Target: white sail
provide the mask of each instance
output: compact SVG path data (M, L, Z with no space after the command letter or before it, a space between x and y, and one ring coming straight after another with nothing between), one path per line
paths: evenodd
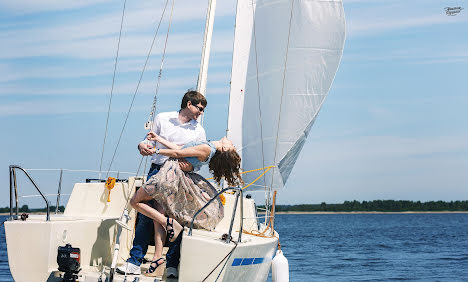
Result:
M285 184L328 92L330 88L341 59L345 38L345 25L344 12L341 1L297 0L261 0L256 2L239 0L237 14L228 123L228 137L232 139L242 157L242 168L246 171L271 166L276 167L253 187L263 186L279 188ZM259 175L254 173L243 175L247 184Z

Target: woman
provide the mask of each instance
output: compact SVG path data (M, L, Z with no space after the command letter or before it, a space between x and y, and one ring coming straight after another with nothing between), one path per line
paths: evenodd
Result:
M184 158L192 164L195 171L205 164L209 164L210 172L214 175L214 179L219 183L222 178L230 185L234 186L243 183L240 174L240 158L231 141L224 137L217 141L205 142L192 142L181 147L162 138L151 131L147 136L147 140L159 142L169 149L153 149L155 154L160 154L170 157L165 163L158 173L150 178L141 189L136 192L130 203L137 211L151 218L156 222L165 227L169 241L174 242L183 228L181 224L186 225L190 223L194 214L218 193L208 181L198 174L183 172L179 167L177 159ZM223 207L219 198L217 198L194 219L194 227L212 230L223 217ZM155 257L146 275L152 276L158 267L164 263L164 259ZM162 205L168 217L144 203L153 199Z

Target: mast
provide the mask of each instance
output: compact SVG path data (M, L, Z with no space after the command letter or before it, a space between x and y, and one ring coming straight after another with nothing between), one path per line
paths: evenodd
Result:
M197 91L201 93L202 95L206 96L207 75L208 71L208 66L210 55L211 43L213 30L213 26L215 14L216 4L216 0L209 0L208 2L207 15L206 19L204 39L201 59L200 70L197 83Z

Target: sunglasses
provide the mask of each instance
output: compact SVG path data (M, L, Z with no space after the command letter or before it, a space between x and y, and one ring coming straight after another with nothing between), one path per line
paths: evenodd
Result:
M198 109L198 111L203 112L204 112L204 108L197 105L192 105Z

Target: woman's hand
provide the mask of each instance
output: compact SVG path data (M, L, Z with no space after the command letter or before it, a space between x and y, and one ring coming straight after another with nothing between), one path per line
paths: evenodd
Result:
M151 131L151 133L150 131L147 135L147 140L152 141L154 141L159 142L159 138L160 138L157 134Z
M189 162L182 158L183 159L179 159L179 165L182 171L189 172L193 171L193 166Z

